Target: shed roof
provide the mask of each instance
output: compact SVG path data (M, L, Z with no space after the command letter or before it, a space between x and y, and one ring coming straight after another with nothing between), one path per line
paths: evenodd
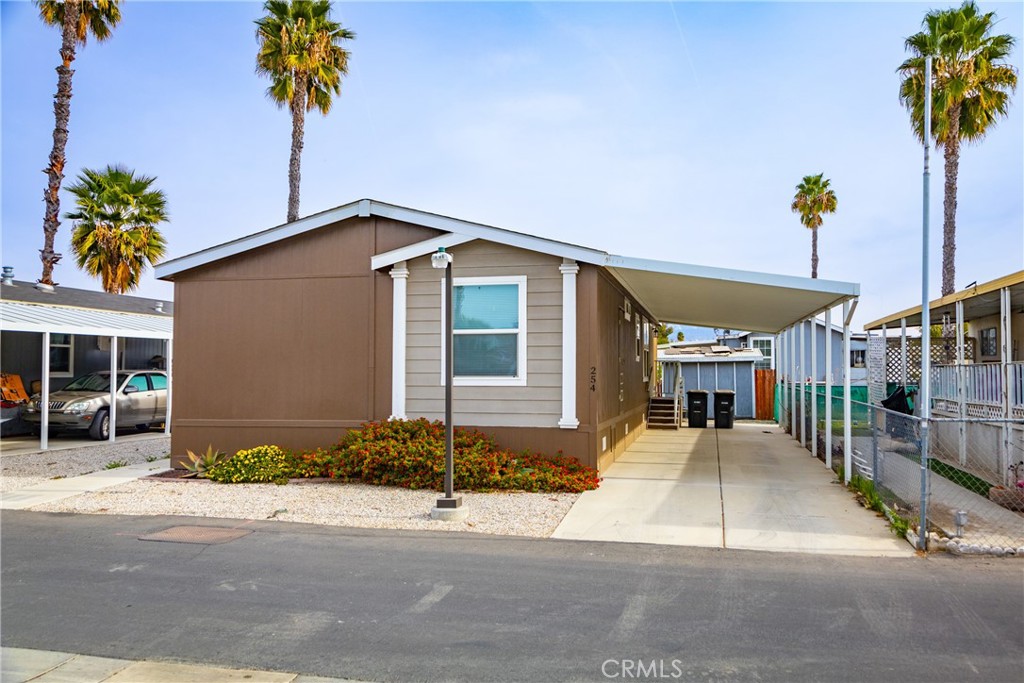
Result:
M482 239L603 267L649 311L660 321L714 327L751 330L775 333L794 323L859 295L858 284L618 256L598 250L367 199L363 199L280 226L157 265L155 269L158 278L172 280L179 273L354 217L379 216L438 229L449 234L374 256L370 265L375 270L431 253L441 246L450 247L476 239Z
M155 300L59 287L52 294L36 290L30 283L16 282L14 286L3 286L0 290L0 329L6 331L75 334L140 338L169 339L173 338L173 318L167 305L162 314L155 311Z
M955 306L958 301L964 301L964 316L967 321L1000 313L999 291L1004 288L1009 288L1011 293L1011 307L1015 310L1024 310L1024 269L979 285L975 284L968 288L929 302L929 307L932 324L941 324L943 315L949 314L951 320L955 318ZM908 326L920 326L922 321L922 306L918 305L876 320L865 325L864 330L878 330L884 325L888 326L898 324L905 318Z

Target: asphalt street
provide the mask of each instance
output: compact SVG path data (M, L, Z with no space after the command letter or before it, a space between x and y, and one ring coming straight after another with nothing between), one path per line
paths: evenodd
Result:
M287 523L164 517L128 517L4 511L0 517L1 645L131 659L154 659L295 672L374 681L604 681L608 680L949 681L1020 681L1024 663L1024 560L938 556L926 558L858 558L632 544L518 539L468 534L363 530ZM213 545L147 541L138 538L173 527L199 525L252 531L239 539Z

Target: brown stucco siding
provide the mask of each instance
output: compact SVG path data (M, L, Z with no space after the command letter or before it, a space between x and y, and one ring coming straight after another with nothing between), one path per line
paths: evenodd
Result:
M172 397L172 453L179 457L188 449L204 449L209 444L228 452L269 442L296 449L332 444L349 427L390 416L392 282L388 274L370 271L370 256L438 235L438 231L376 218L355 218L180 274L175 277L174 364L175 388Z

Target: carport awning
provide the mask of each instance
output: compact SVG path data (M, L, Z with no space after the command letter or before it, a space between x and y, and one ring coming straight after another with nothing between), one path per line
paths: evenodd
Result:
M606 265L610 272L661 321L736 330L777 333L791 325L859 295L859 285L850 283L613 256L609 254Z
M169 316L146 315L95 309L55 306L47 306L5 301L0 304L0 329L6 331L72 334L134 338L173 339L173 319Z

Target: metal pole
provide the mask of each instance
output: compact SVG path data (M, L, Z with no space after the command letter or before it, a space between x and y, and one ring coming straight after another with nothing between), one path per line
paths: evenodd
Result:
M811 371L810 380L810 396L811 428L810 438L811 440L810 448L812 456L817 456L817 436L818 432L817 425L817 383L818 379L817 352L816 354L818 321L816 315L811 321L810 366Z
M1011 460L1009 418L1011 417L1010 404L1011 393L1010 388L1011 384L1010 361L1012 329L1010 319L1011 305L1010 290L1007 286L1000 290L1000 369L1002 389L1001 394L1002 411L1004 420L1002 424L1001 469L1005 484L1017 484L1009 479L1011 474L1009 468Z
M850 324L852 313L849 300L843 303L843 316L844 320L843 329L843 398L844 462L844 480L848 485L852 476L852 440L851 382Z
M807 409L805 397L806 392L805 388L806 368L806 334L805 321L801 321L799 325L799 359L798 366L799 370L798 381L798 386L800 413L799 436L801 446L806 447L807 443L806 438L806 417Z
M955 307L957 355L956 362L956 371L955 375L957 384L958 415L960 419L958 427L958 436L959 462L962 467L967 463L966 439L966 404L965 399L966 389L965 385L966 379L966 373L964 351L963 317L964 313L962 300L956 302Z
M110 403L107 415L109 427L107 440L111 443L115 441L116 425L116 413L117 409L116 402L118 388L117 375L118 339L116 335L112 335L110 347L110 380L109 384L110 392Z
M797 429L796 390L796 385L795 381L796 373L796 338L795 334L796 330L795 326L790 326L790 333L789 355L790 381L791 435L794 439L798 437Z
M906 322L906 318L901 318L901 342L900 353L901 363L900 367L901 371L901 384L903 388L906 392L908 381L908 371Z
M40 445L39 443L40 450L48 450L49 411L50 393L50 354L51 334L48 330L43 333L42 346L41 395L40 406L41 414Z
M922 238L922 302L921 325L922 365L918 399L920 403L921 428L920 511L918 542L919 549L926 550L928 537L927 526L929 433L930 407L930 304L928 295L929 275L929 224L930 178L929 157L931 140L932 74L932 56L925 56L924 135L923 205Z
M449 499L454 499L453 476L454 465L453 452L453 417L452 398L453 376L453 281L452 264L449 260L445 270L445 310L446 322L444 348L446 373L445 383L445 475L444 479L445 497Z
M832 339L833 333L831 319L832 311L831 307L825 310L825 326L826 330L825 345L825 370L826 374L825 391L825 461L827 468L832 469L832 447L833 425L832 419L833 411L833 394Z
M164 433L169 435L171 430L171 415L172 403L173 381L172 364L173 366L173 348L172 339L167 339L165 347L165 368L167 375L166 409Z

